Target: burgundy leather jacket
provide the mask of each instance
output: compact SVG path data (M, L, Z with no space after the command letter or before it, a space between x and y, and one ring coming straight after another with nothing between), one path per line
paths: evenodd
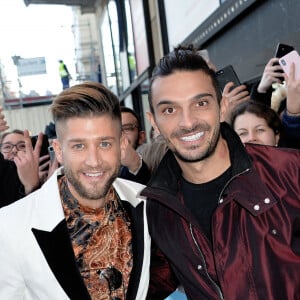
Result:
M161 257L153 262L149 294L148 299L162 299L179 284L183 286L188 298L193 300L208 299L245 300L249 299L270 300L291 300L300 299L300 151L257 145L243 145L236 134L226 124L222 124L222 135L229 147L232 170L232 178L228 181L219 197L219 204L212 217L212 243L205 237L194 216L182 203L178 181L181 171L172 153L168 152L165 156L149 184L141 194L148 197L147 210L150 235L162 253Z

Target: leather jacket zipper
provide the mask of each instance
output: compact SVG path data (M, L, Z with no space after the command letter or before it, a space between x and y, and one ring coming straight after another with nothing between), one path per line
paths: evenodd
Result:
M231 181L232 181L237 177L245 173L249 172L250 168L248 168L243 171L235 175L234 175L227 181L222 190L220 193L219 198L218 196L218 200L219 202L222 197L222 195L224 191L227 187Z
M207 267L204 256L200 248L200 247L197 242L194 235L191 223L189 225L191 235L195 245L202 259L203 266L205 273L209 280L211 282L215 289L218 295L220 300L224 300L224 298L221 290L217 283L212 279L208 272Z

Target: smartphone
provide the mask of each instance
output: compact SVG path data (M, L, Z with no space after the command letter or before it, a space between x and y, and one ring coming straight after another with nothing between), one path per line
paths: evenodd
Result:
M43 136L42 144L40 152L40 157L45 156L43 155L48 155L49 140L47 135L45 133ZM34 135L36 136L31 136L31 140L33 148L35 147L38 137L38 135ZM41 166L48 160L43 160L41 161L40 161L39 165ZM48 166L47 169L49 168Z
M290 52L284 56L279 59L279 63L286 74L289 75L291 63L295 63L295 79L298 80L300 79L300 57L297 51L296 50L292 50L294 51Z
M294 50L294 47L292 46L280 43L278 43L276 48L275 55L276 58L280 58L292 51Z
M49 146L48 149L48 151L50 158L51 163L55 158L55 152L53 146Z
M44 134L43 137L41 149L40 153L40 157L48 154L49 141L48 136ZM37 140L38 136L37 135L35 136L31 136L31 140L33 148L35 147Z
M229 82L233 82L234 84L234 85L231 89L231 90L236 87L240 85L241 85L240 81L232 65L228 65L222 69L217 71L216 74L217 81L220 89L222 94L224 89L224 88L227 83Z
M294 50L294 47L286 44L278 43L276 47L275 53L275 57L278 58L280 58L284 56ZM284 77L279 77L278 79L282 82L284 81ZM282 73L284 72L280 70L279 70L275 72ZM273 64L276 65L278 65L278 63Z

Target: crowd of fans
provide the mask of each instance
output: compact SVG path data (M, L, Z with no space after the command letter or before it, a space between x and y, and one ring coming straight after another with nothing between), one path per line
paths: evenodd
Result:
M250 88L245 85L234 86L230 81L222 91L218 89L216 92L220 100L220 117L222 133L233 130L238 134L230 133L234 138L225 139L230 146L228 152L232 150L234 139L239 137L243 144L257 144L269 146L273 148L289 148L300 149L300 80L295 80L295 65L292 66L289 74L283 74L277 58L270 58L265 67L260 80ZM118 177L152 187L145 190L145 195L149 198L162 196L154 194L159 187L159 180L165 184L172 178L181 172L185 177L179 176L178 182L182 199L189 198L194 199L200 192L187 178L194 178L192 172L186 169L190 158L189 154L183 155L176 150L176 145L171 141L188 129L175 129L170 134L167 130L167 124L159 121L163 119L153 106L149 117L152 127L152 140L147 142L140 117L133 109L126 107L120 107L122 140L120 165ZM26 128L8 130L14 124L7 124L4 113L1 107L0 112L0 173L1 177L0 188L0 207L4 207L41 188L59 167L63 167L63 149L59 148L56 138L55 125L47 126L44 132L39 134L34 145L29 132ZM164 85L168 86L167 80L162 82L160 87L156 81L161 78L179 80L176 76L191 76L191 80L199 80L183 68L183 72L179 75L175 72L174 78L169 74L162 74L154 75L152 82L152 89L160 91ZM43 135L47 138L50 146L54 142L60 158L52 160L48 154L41 154ZM176 256L166 254L170 263L175 265L176 281L173 290L185 282L190 275L180 277L181 267L173 260ZM152 225L151 229L154 233L154 245L159 247L158 253L163 249L168 249L169 245L167 239L161 242L155 237L160 235L159 229ZM227 171L233 172L231 162L228 157L217 167L216 174L223 165L228 181L231 175ZM150 201L151 210L159 217L163 215L168 219L172 213L165 213L166 208L160 209ZM207 240L213 241L209 222L201 224ZM210 68L214 64L210 62L202 68L215 80L214 75L216 70ZM173 114L176 109L184 109L179 105L166 108L164 115ZM189 203L186 199L186 205L192 212L195 207L195 217L201 219L194 204ZM162 293L150 289L160 300L162 295L167 296L168 292ZM177 165L171 157L171 151L183 164ZM196 294L194 287L190 287L188 293L190 297ZM208 207L208 215L211 216L216 207ZM158 174L167 173L171 170L175 174L169 174L164 177ZM213 191L209 190L208 200L213 198ZM166 106L168 101L164 100L157 105ZM280 99L274 99L279 90L285 93L280 92ZM260 150L249 150L254 156L259 154L255 152ZM165 186L165 192L175 186ZM149 102L154 101L151 93ZM90 119L96 124L95 120L97 116ZM207 287L207 293L211 293L210 288ZM64 93L68 93L67 87ZM231 294L224 289L225 293ZM93 174L89 177L97 176Z

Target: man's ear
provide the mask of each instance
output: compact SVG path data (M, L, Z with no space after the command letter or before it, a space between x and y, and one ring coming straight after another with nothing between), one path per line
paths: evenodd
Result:
M145 113L147 114L147 117L152 126L157 134L159 135L160 133L160 131L157 126L155 120L154 115L150 112Z
M52 145L54 149L55 153L55 155L58 161L61 165L63 164L62 149L60 142L59 143L58 139L54 139L52 142Z
M127 147L128 147L129 141L125 134L122 134L121 139L120 137L120 142L121 158L121 162L124 159Z
M146 141L146 134L144 130L140 130L142 131L139 131L139 137L138 144L141 145L145 143Z
M228 108L229 103L229 99L225 96L223 96L220 103L220 120L221 122L225 122L227 121L228 123L228 118L230 118L230 116L228 116L229 112L229 106Z

